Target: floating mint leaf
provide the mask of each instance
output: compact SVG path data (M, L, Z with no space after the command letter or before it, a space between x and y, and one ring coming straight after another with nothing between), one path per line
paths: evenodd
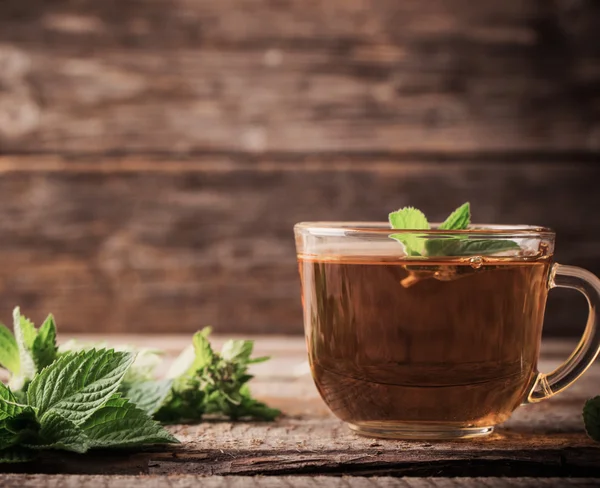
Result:
M510 240L460 239L449 237L444 239L433 239L426 242L427 256L443 256L460 257L478 255L487 255L507 251L520 249L520 246L515 242Z
M430 226L423 212L413 207L406 207L391 213L388 216L390 224L393 229L412 230L428 230ZM400 233L390 235L390 237L402 243L405 248L406 254L410 256L421 256L424 246L424 239L413 233Z
M467 235L451 235L435 237L431 236L425 237L411 233L392 234L390 237L403 243L407 256L452 257L461 257L481 254L486 255L520 249L519 245L512 240L500 239L469 239ZM389 214L389 220L392 228L405 229L425 230L429 229L429 224L424 214L419 210L412 207L407 207ZM454 210L451 214L437 229L443 230L464 230L468 228L471 218L469 201Z
M407 229L409 230L426 229L430 228L429 224L423 212L413 207L405 207L389 214L389 221L393 229Z
M470 224L471 217L470 210L470 205L468 201L455 210L439 227L439 229L446 230L463 230L467 228Z

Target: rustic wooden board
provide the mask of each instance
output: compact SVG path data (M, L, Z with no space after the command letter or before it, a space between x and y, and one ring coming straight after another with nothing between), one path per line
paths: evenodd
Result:
M257 354L272 354L272 361L255 366L253 388L256 395L285 412L285 416L273 423L237 423L208 421L195 426L175 426L171 428L183 445L139 453L96 453L84 456L61 453L51 455L32 465L1 467L4 472L91 474L198 475L267 475L436 476L511 476L545 476L600 477L600 445L585 436L580 411L586 398L600 392L600 364L594 365L574 387L548 401L518 409L510 420L488 438L454 442L413 442L372 439L357 436L331 415L319 397L310 377L301 371L305 356L303 340L295 338L265 338L256 341ZM550 371L568 356L574 344L550 341L544 343L540 371ZM187 338L176 337L136 340L135 335L120 339L146 345L166 344L170 357L188 342ZM94 339L86 335L82 340Z
M463 478L431 478L353 477L292 476L276 477L238 477L232 476L224 477L216 476L207 478L194 476L133 476L73 475L69 476L53 475L37 475L25 477L18 475L0 475L0 482L4 488L78 488L83 486L93 488L127 488L142 483L145 488L195 488L200 485L204 488L278 488L282 486L290 488L311 488L315 487L338 488L478 488L498 488L511 487L515 488L586 487L597 487L600 480L592 478Z
M381 0L279 0L137 0L83 1L3 0L0 8L0 146L5 152L186 152L210 149L254 151L422 151L557 150L594 151L600 146L598 98L600 52L596 37L600 22L599 6L594 0L541 2L534 0L515 2L452 0L409 1Z
M409 204L423 208L432 219L443 219L451 209L468 199L473 203L474 219L478 222L549 225L558 231L556 259L566 264L580 265L600 274L600 218L599 165L565 160L551 164L491 157L485 166L474 161L430 163L375 156L369 160L351 157L246 157L242 155L215 155L188 159L156 159L133 156L113 159L44 157L0 157L0 193L4 199L0 209L0 319L8 322L12 308L18 304L37 321L53 311L62 331L153 332L192 332L209 323L222 332L265 333L302 333L302 321L292 225L301 220L384 220L390 210ZM585 299L564 291L552 291L547 319L548 333L578 334L585 321Z

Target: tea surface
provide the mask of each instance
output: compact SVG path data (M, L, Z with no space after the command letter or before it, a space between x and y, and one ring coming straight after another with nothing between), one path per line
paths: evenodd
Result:
M484 258L483 262L473 264L467 259L417 262L394 259L333 256L319 259L300 257L299 264L305 310L305 329L312 372L321 395L335 414L343 420L356 425L395 423L440 424L475 427L493 426L505 420L522 401L536 374L536 365L547 292L547 281L550 263L548 257L529 261L512 258Z

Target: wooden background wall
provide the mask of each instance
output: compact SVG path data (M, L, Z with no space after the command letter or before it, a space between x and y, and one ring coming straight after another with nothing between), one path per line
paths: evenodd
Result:
M261 333L301 333L301 312L291 225L300 220L385 219L389 210L411 203L438 219L469 198L478 222L547 224L558 230L557 259L600 271L600 1L583 0L1 0L0 11L0 317L6 322L15 303L36 319L54 311L62 331L160 332L191 331L209 323L222 332ZM580 332L585 316L585 301L567 292L554 291L551 300L546 332L566 335Z

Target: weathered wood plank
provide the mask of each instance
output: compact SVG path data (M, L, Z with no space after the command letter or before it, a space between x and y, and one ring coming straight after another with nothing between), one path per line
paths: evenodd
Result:
M589 163L558 162L548 165L528 161L508 165L506 160L490 160L487 165L447 161L443 164L403 161L390 158L296 158L256 157L251 160L223 155L215 160L209 156L189 160L160 160L146 163L139 157L113 159L120 171L102 171L105 159L73 159L72 170L64 171L56 158L0 157L0 190L4 202L0 209L0 291L0 318L7 321L13 306L18 304L37 321L53 311L63 331L150 332L192 332L209 323L218 331L252 333L302 333L302 322L292 225L301 220L384 220L389 210L410 204L424 209L432 219L443 219L449 210L466 200L472 200L476 222L546 224L558 230L557 260L600 272L599 247L600 212L599 167ZM577 334L585 321L585 301L562 291L552 291L546 329L551 333ZM162 170L174 162L179 166L177 171Z
M272 405L283 409L285 415L274 423L230 422L207 421L198 425L170 427L183 445L133 454L98 452L85 456L63 453L51 454L33 465L1 467L4 471L87 474L214 475L267 475L280 476L292 474L439 476L600 476L600 446L584 434L580 411L585 399L597 393L600 376L600 364L596 364L571 388L546 402L519 408L510 419L488 438L456 442L413 442L369 439L357 436L330 414L320 399L309 375L296 373L297 367L305 358L303 339L298 338L258 338L256 344L257 354L273 354L273 361L256 366L252 388L256 395ZM548 340L543 349L540 370L549 371L568 355L574 344ZM169 359L187 340L182 337L167 336L165 341L159 338L132 341L147 346L169 343ZM224 338L215 337L216 345ZM544 351L551 351L549 359Z
M595 37L600 25L600 15L596 1L512 2L451 0L419 1L299 0L276 2L268 0L142 0L82 1L4 0L0 5L0 143L1 150L91 153L146 151L185 152L212 149L252 151L350 151L597 150L600 146L600 116L598 111L600 51Z
M585 487L597 487L600 480L592 478L451 478L431 478L351 477L295 476L273 477L240 477L230 476L226 477L214 476L210 477L186 476L108 476L98 475L94 476L78 475L73 476L45 475L24 476L20 475L0 475L0 482L4 488L78 488L82 486L93 488L127 488L143 482L144 488L195 488L200 485L204 488L277 488L284 486L291 488L311 488L316 487L339 488L477 488L484 486L490 488L512 487L516 488Z

